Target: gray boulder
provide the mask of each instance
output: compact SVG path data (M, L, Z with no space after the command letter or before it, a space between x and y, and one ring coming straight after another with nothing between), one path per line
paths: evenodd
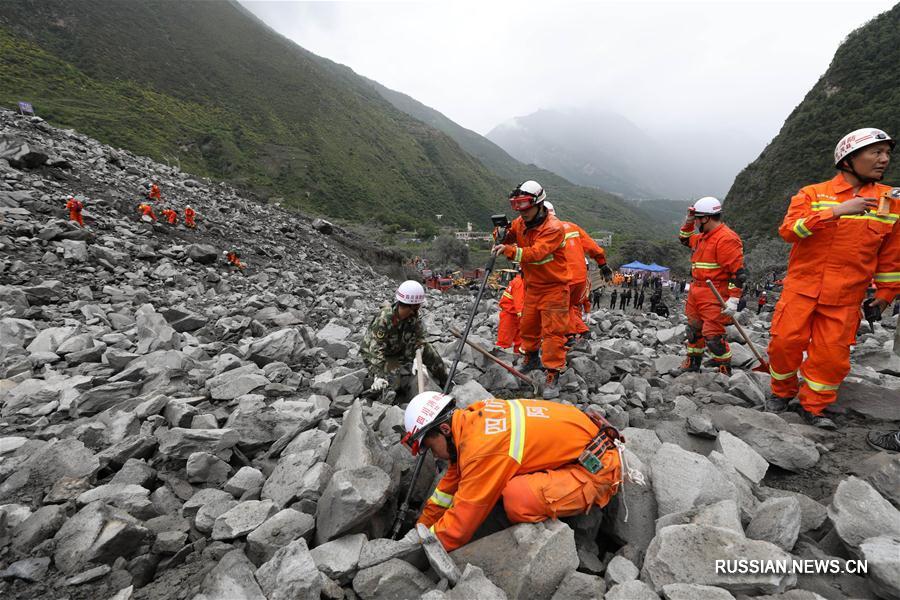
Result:
M251 561L259 565L269 560L277 550L295 540L301 538L309 539L315 526L314 516L291 509L283 509L267 520L261 525L247 535L247 541L246 552Z
M767 461L787 470L796 471L812 467L818 462L820 455L813 442L797 434L791 426L776 415L736 406L724 406L711 409L709 413L714 425L720 431L725 430L746 442Z
M757 510L746 530L746 534L748 538L771 542L786 551L790 551L796 543L801 524L801 513L799 501L793 497L780 497L767 500L758 506Z
M519 524L470 543L452 552L451 556L461 569L467 564L475 565L482 569L487 577L501 588L511 600L523 600L529 597L538 600L551 598L566 574L578 567L579 561L574 542L574 531L561 521L552 520L534 524Z
M342 583L348 583L357 569L361 552L367 540L365 534L351 534L331 541L316 547L310 552L317 568L330 578Z
M720 587L732 592L739 592L751 595L763 593L779 593L793 586L797 580L794 574L778 574L728 573L727 564L737 564L737 560L790 560L791 556L769 542L748 539L729 529L699 525L673 525L662 529L650 545L644 560L641 579L650 583L659 592L664 586L675 583L692 583ZM715 568L717 561L726 561L720 571Z
M211 454L215 454L231 448L239 442L239 435L232 429L191 429L174 427L158 434L160 453L173 458L188 459L194 452L205 452Z
M727 431L723 431L718 434L715 449L722 453L735 469L755 484L760 482L764 477L769 465L767 461L749 445Z
M353 590L364 600L413 600L417 599L434 586L431 580L410 564L399 559L391 559L382 563L359 571L353 579Z
M143 304L136 312L135 317L138 337L137 352L143 354L158 350L179 349L181 342L181 336L167 322L163 315L157 313L151 304Z
M264 564L256 570L256 577L268 600L295 600L301 598L307 598L314 599L319 597L322 587L321 577L305 540L301 538L293 541L279 550Z
M726 499L736 499L736 489L706 457L683 449L675 444L664 443L654 456L651 463L654 493L656 498L660 515L683 511L702 505Z
M249 500L240 503L216 518L212 531L212 540L230 540L245 536L263 524L275 511L274 504L268 500L261 501Z
M861 543L867 539L887 535L900 536L900 512L886 500L868 483L858 478L851 476L840 483L827 510L829 518L834 525L837 535L851 551L858 554Z
M302 336L298 330L293 328L286 328L274 332L249 344L247 355L254 362L261 367L272 362L280 362L290 365L296 363L305 348L305 344Z
M859 549L860 556L867 562L868 567L869 581L873 589L880 598L895 599L900 598L900 535L870 537L861 543Z
M507 600L507 596L504 591L488 579L480 568L471 564L466 566L459 581L447 595L450 600L469 600L473 599L484 600Z
M64 523L54 537L56 548L53 556L56 567L65 574L73 574L91 562L111 564L119 557L132 558L140 552L143 545L151 541L152 533L135 518L123 510L111 507L99 501L86 506Z
M254 575L254 567L241 550L232 550L223 556L216 565L206 576L201 585L201 593L192 600L232 600L240 598L242 600L269 600L260 588Z
M317 545L336 538L343 534L366 529L369 519L377 513L387 500L391 483L390 479L383 471L373 466L367 466L356 469L337 471L332 477L317 505L316 518L317 528L315 537Z

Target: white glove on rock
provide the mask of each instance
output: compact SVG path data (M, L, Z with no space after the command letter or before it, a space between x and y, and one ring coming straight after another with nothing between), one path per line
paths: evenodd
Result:
M385 379L380 377L376 377L371 385L370 390L374 392L378 392L382 391L388 387L388 381Z
M725 315L733 317L738 311L739 299L732 297L727 300L725 308L723 308L722 313Z

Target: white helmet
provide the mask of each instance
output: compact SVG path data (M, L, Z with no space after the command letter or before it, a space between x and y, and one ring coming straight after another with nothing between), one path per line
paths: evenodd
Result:
M414 280L407 280L400 284L396 291L395 296L396 301L406 304L413 305L419 305L424 304L426 297L424 287L418 282Z
M513 210L520 211L524 211L546 199L546 194L542 186L537 182L533 180L529 180L522 183L510 193L509 200Z
M695 216L701 217L721 214L722 210L721 202L717 198L710 196L703 197L696 201L693 206Z
M428 391L417 394L409 403L404 414L404 426L406 434L401 442L408 447L414 455L418 454L421 439L433 428L443 422L449 413L448 408L453 409L453 397L436 391Z
M545 201L544 204L545 208L547 209L548 213L555 216L556 212L554 207L552 203L548 201Z
M836 167L850 154L864 147L881 142L887 142L893 150L895 143L883 130L872 128L863 128L854 131L844 136L838 143L834 151L834 163Z

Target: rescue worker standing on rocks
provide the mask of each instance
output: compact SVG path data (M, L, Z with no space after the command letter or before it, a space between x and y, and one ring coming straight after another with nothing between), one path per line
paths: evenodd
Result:
M558 398L560 392L559 375L566 365L566 333L568 328L569 300L569 274L565 253L565 232L561 222L547 210L544 204L546 192L535 180L522 182L509 196L511 207L520 214L511 224L505 239L491 250L495 254L503 254L510 260L521 264L525 282L525 301L521 323L522 349L527 357L521 371L528 372L543 367L547 371L543 395L544 399Z
M195 223L196 212L189 204L184 211L184 218L185 226L192 229L196 228L196 221Z
M417 521L431 529L448 552L467 544L500 499L507 518L513 523L530 523L587 513L592 507L604 507L618 491L622 478L617 431L599 416L589 416L573 406L539 400L508 400L492 399L479 402L458 411L452 397L436 392L425 392L412 399L404 414L405 435L402 441L414 455L427 449L437 458L449 462L449 466Z
M524 282L520 271L510 282L502 294L499 303L500 310L496 345L500 348L512 348L514 353L519 354L522 341L520 333L520 320L523 312L525 291Z
M422 348L422 361L441 389L447 382L448 374L442 358L425 338L426 332L423 324L419 317L419 309L425 303L426 293L422 285L415 280L406 280L397 288L394 304L386 304L371 322L362 342L360 352L373 380L369 389L373 392L394 392L396 403L404 403L417 392L413 366L417 349ZM392 398L385 398L388 403L393 402Z
M561 222L565 232L565 255L570 276L569 289L569 318L567 334L568 344L573 344L590 331L582 317L583 311L590 313L590 301L589 297L590 285L585 257L587 256L595 260L604 279L608 281L612 278L612 271L607 264L605 252L587 233L584 229L573 222ZM545 206L551 215L556 216L556 210L550 202L544 202Z
M743 264L743 250L741 238L721 221L722 209L720 201L713 197L702 197L691 207L679 234L681 243L692 249L691 266L693 278L684 310L688 319L687 356L681 368L687 371L700 371L704 350L709 352L715 365L720 372L731 375L731 349L725 337L725 327L737 311L746 275ZM706 283L708 279L712 281L722 297L727 298L726 307L722 308L717 299Z
M82 202L73 197L69 197L66 204L66 208L69 212L69 218L70 220L79 224L79 226L84 227L83 215L82 214L83 206Z
M879 184L888 165L895 142L882 130L867 128L851 132L837 143L833 162L838 172L831 180L802 188L791 200L787 213L779 229L780 236L792 245L783 291L774 309L768 350L773 398L771 410L784 410L795 396L799 401L799 412L808 423L824 428L835 429L834 423L822 414L824 409L836 400L839 386L850 370L850 345L854 343L860 320L860 306L872 281L876 287L875 296L863 303L863 309L879 317L900 291L900 197L893 196L888 186Z

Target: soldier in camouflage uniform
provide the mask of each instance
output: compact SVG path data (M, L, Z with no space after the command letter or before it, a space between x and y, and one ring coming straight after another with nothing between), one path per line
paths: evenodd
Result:
M417 282L411 280L403 283L396 292L394 304L384 306L371 323L362 343L361 354L373 379L370 391L374 392L395 393L398 403L405 402L418 393L412 368L417 348L423 348L423 362L439 386L443 388L448 376L446 368L440 356L425 339L425 330L417 311L426 298L424 288Z

